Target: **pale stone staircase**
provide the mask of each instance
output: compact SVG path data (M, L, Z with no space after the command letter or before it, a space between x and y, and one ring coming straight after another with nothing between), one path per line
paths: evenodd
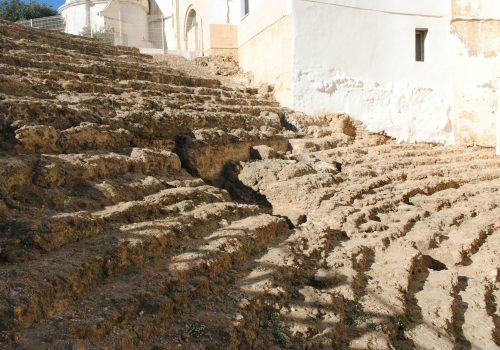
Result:
M0 27L1 52L0 61L0 114L3 118L0 166L0 276L0 314L1 344L23 348L54 348L82 342L89 348L138 337L145 340L161 333L193 298L202 298L219 275L244 262L266 244L289 231L285 220L266 214L258 206L234 203L226 191L209 185L195 175L207 180L217 180L228 160L248 160L251 145L267 144L286 152L288 131L281 126L279 113L283 111L270 95L259 95L257 89L233 89L223 86L218 80L190 77L155 62L133 49L106 46L98 42L48 31L33 30L1 22Z
M429 145L398 145L383 135L374 135L345 115L306 117L278 106L271 93L253 88L230 88L215 78L194 77L138 53L135 49L109 46L87 39L0 22L0 349L390 349L475 349L478 343L491 350L499 345L499 214L500 161L487 149L448 148ZM252 146L271 145L280 159L250 159Z
M311 244L316 245L322 231L330 234L330 239L320 244L319 265L310 270L309 275L315 281L316 293L337 300L329 305L344 304L344 310L337 313L334 324L322 314L324 307L320 300L309 307L309 314L290 308L282 313L290 328L307 339L325 337L353 349L495 349L499 343L499 312L498 308L500 233L500 160L495 158L491 149L441 148L428 145L395 145L384 141L377 135L349 142L349 131L340 136L335 133L352 122L341 118L319 117L295 123L309 138L290 141L294 153L287 155L286 159L270 164L264 161L245 163L238 177L243 183L261 192L273 206L273 212L306 222L299 227L315 226L312 234L285 253L276 251L284 261L300 258L299 268L306 268ZM328 146L324 140L343 139L344 145ZM321 164L341 164L341 172ZM301 325L296 319L308 318L308 322ZM285 283L278 284L281 288L291 290ZM338 323L348 327L344 333ZM313 137L319 131L324 135Z

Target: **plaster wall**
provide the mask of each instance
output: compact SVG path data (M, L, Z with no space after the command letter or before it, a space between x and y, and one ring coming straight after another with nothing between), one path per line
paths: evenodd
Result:
M126 46L147 48L151 46L148 36L149 32L148 20L147 16L148 10L148 3L144 0L112 0L96 17L104 17L104 26L107 28L112 28L115 34L115 44Z
M103 0L104 1L95 1L91 2L83 1L72 1L65 4L59 8L59 11L64 18L66 25L65 32L70 34L79 35L87 25L94 30L98 30L104 26L104 19L97 14L106 7L107 1Z
M454 120L454 129L457 143L464 145L494 146L496 141L495 129L496 117L499 112L498 107L498 96L500 92L495 81L496 76L495 72L500 66L500 2L496 0L452 0L452 10L450 34L452 60L452 113Z
M228 9L226 0L213 0L209 1L205 0L173 0L178 1L178 5L175 16L177 16L177 22L175 25L175 30L177 34L175 49L182 50L187 50L186 39L186 20L189 12L192 8L196 11L197 19L197 36L199 39L198 48L199 46L199 54L206 52L211 48L211 41L210 24L227 24ZM170 44L168 48L173 48L174 45Z
M244 17L246 16L245 11L245 0L229 0L229 8L230 24L239 24ZM247 0L248 4L249 12L253 11L266 1L264 0ZM272 4L274 1L268 1L268 4ZM226 1L228 0L223 0Z
M286 5L292 0L275 0L267 2L263 0L249 0L250 13L244 17L243 11L244 0L213 0L209 1L203 0L174 0L178 4L174 10L174 23L176 17L178 23L174 25L176 42L172 43L172 31L167 28L167 45L170 49L187 50L185 39L186 35L185 29L186 18L191 8L197 12L198 33L200 52L207 54L225 54L236 55L238 47L242 45L291 11L291 6Z
M284 106L292 106L292 100L291 86L292 68L292 28L293 16L290 14L282 17L258 33L239 47L239 62L244 71L252 71L255 83L266 83L274 86L275 98ZM238 29L242 30L243 25Z
M106 23L105 24L105 19L99 14L105 9L106 5L105 3L95 3L94 5L90 7L90 26L93 30L97 30L96 31L105 29Z
M206 52L206 54L211 55L215 55L230 56L238 58L238 28L236 25L226 24L211 24L210 27L210 48Z
M285 16L291 13L291 6L289 6L290 0L274 0L271 2L262 2L260 6L256 6L250 10L249 14L242 19L238 29L238 46L240 47L247 43L251 39L255 37L260 33Z
M403 1L382 0L375 2L367 0L350 1L331 0L315 1L293 0L293 15L294 47L292 80L293 108L311 114L330 112L345 112L363 121L372 132L383 131L401 141L414 142L419 141L453 143L452 119L450 113L451 85L449 58L449 2L427 0L419 1ZM415 28L427 28L428 32L425 44L426 57L424 62L415 62Z
M265 2L265 0L248 0L249 6L249 13L250 13L256 10L259 6ZM244 0L240 0L243 2L244 2Z

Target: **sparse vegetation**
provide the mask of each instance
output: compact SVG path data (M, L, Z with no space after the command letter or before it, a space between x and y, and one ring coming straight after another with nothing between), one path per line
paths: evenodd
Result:
M73 205L73 199L70 197L66 197L63 203L64 211L70 211L72 209Z
M229 299L230 299L235 302L236 302L240 301L243 297L244 296L240 293L236 292L229 292L227 295Z
M354 326L358 326L364 323L368 320L368 317L361 307L356 307L350 311L347 316L347 323L350 325Z
M183 246L179 246L175 248L176 255L177 254L181 254L187 251L187 248Z
M107 27L101 27L96 30L87 26L82 29L82 31L78 34L85 37L93 38L106 43L110 44L114 44L114 40L115 36L113 28Z
M185 328L185 332L190 336L194 338L199 338L205 335L207 330L207 327L202 322L196 321L192 323L188 323Z
M132 342L134 346L139 346L141 342L141 339L136 335L135 334L132 338Z
M264 323L264 327L272 333L278 345L285 346L289 343L290 339L284 331L284 324L281 318L279 313L275 311L269 313Z
M399 318L396 323L398 332L398 337L401 338L406 338L406 336L410 334L412 330L411 325L411 321L409 318L403 317L404 318Z
M373 331L381 331L382 329L382 325L372 322L368 322L367 324L367 328Z
M0 133L8 132L8 131L12 130L12 119L10 115L9 114L5 114L0 116Z

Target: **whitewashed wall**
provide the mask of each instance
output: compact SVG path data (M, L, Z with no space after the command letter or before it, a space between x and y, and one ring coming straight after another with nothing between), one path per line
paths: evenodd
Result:
M291 0L274 0L269 2L261 2L259 6L252 7L248 15L242 19L238 29L238 46L240 47L251 39L282 18L291 13ZM263 0L255 0L259 2ZM279 41L279 38L275 39Z
M66 26L65 32L70 34L79 35L87 25L93 30L97 30L104 26L104 19L96 14L105 8L108 1L106 0L97 0L90 2L84 0L82 1L69 1L60 7L59 11L65 20ZM86 22L88 17L90 23Z
M96 15L104 19L104 26L108 29L113 29L115 34L115 44L142 48L150 46L148 35L148 22L147 17L149 6L147 0L113 0L108 2L107 6Z
M454 128L457 144L470 145L493 146L496 141L495 131L496 117L499 112L498 107L498 96L500 92L495 82L496 78L496 70L500 68L500 0L452 0L451 30L450 34L452 61L452 77L453 81L452 92L452 113L454 121Z
M186 50L186 45L185 41L186 33L185 28L187 15L190 9L194 9L197 14L199 46L199 50L207 50L210 46L210 24L222 24L226 23L227 15L227 5L226 0L214 0L210 1L204 0L178 0L177 16L178 15L177 23L175 24L176 36L176 43L168 46L170 47L177 46L177 50Z
M423 141L453 143L452 123L450 112L450 73L448 47L449 3L445 1L424 0L418 1L322 0L323 3L294 0L293 5L294 54L292 80L293 98L293 108L312 114L327 112L346 112L361 120L373 131L384 131L402 141ZM427 28L429 32L426 41L426 62L415 62L415 28Z
M104 1L97 0L93 1L69 1L59 9L66 22L66 32L75 35L81 34L87 24L93 32L105 29L113 29L115 32L115 43L128 46L141 47L149 47L148 28L147 16L148 10L148 5L147 0L122 0Z
M292 46L292 25L291 2L287 0L274 0L267 2L262 2L249 10L249 14L241 20L238 31L239 63L243 70L252 72L255 84L266 83L274 87L277 100L284 106L292 106L291 86L293 53Z

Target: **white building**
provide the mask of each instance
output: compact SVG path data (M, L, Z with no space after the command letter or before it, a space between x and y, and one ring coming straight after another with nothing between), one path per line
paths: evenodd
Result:
M495 118L498 113L498 85L500 68L500 0L160 0L69 0L59 9L67 22L67 33L79 34L85 26L97 32L101 28L111 28L115 36L115 43L143 48L159 48L191 56L217 54L237 56L244 70L253 72L256 81L274 85L277 98L283 105L311 114L327 112L345 112L363 121L373 131L382 131L403 141L417 141L490 146L495 144Z

